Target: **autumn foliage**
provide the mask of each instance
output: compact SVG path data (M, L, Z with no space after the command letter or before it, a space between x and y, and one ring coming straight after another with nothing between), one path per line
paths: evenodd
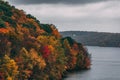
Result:
M50 54L50 50L49 50L48 46L43 46L41 49L41 51L43 58L47 58Z
M0 28L0 33L3 33L4 34L9 32L9 30L4 28Z
M62 38L62 37L56 28L55 25L51 24L41 24L34 16L30 15L31 14L26 15L23 10L19 10L14 7L15 6L11 6L6 2L0 1L0 80L61 80L64 75L64 73L70 70L73 70L86 68L90 68L90 57L87 51L83 46L82 44L78 44L77 42L72 39L68 37L66 38Z

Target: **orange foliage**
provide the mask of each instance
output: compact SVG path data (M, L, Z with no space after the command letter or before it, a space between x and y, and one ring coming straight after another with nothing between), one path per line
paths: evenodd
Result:
M71 48L70 53L72 56L76 56L78 53L79 52L73 49L72 50Z
M8 21L7 23L6 21L5 24L8 28L9 24Z
M76 64L77 58L76 57L72 57L72 63L75 64Z
M78 43L71 39L70 38L62 39L62 37L56 28L55 25L51 24L52 25L46 24L41 24L36 18L27 16L23 10L14 9L14 7L10 12L13 11L12 12L11 17L6 15L5 13L5 12L8 12L10 11L4 11L4 9L2 14L0 11L0 15L4 15L8 20L1 20L3 21L5 25L1 28L0 29L0 39L0 80L19 80L28 80L29 77L29 79L42 80L61 80L62 78L63 72L65 72L67 70L71 70L77 68L75 67L80 68L84 67L85 68L89 68L90 66L90 60L88 56L87 55L87 51L84 47L82 48L80 47ZM4 55L6 56L2 58L5 60L1 60L1 54ZM15 26L11 26L14 24L15 24ZM2 5L1 2L0 5ZM7 28L2 28L5 27ZM1 64L2 62L2 66Z
M57 29L56 29L54 25L51 26L52 32L52 34L56 36L54 37L61 38L61 36Z
M62 37L61 36L56 28L55 31L54 29L52 33L58 38Z
M48 46L48 47L51 52L55 51L54 50L54 47L51 45Z
M9 30L4 28L0 28L0 33L3 33L4 34L9 32Z

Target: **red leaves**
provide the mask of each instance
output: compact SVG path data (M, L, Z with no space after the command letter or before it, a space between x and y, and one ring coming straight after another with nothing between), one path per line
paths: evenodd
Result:
M51 53L48 46L43 46L41 50L42 54L44 58L47 58L50 54Z
M0 80L4 80L3 78L3 74L5 73L0 72Z

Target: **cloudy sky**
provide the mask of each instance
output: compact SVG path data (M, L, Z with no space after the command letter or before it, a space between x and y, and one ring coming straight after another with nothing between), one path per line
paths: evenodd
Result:
M92 31L105 32L109 32L120 33L120 0L6 0L11 4L15 6L20 9L23 9L27 14L29 13L33 15L38 19L39 19L41 23L47 23L51 24L51 23L56 25L60 32L61 31L66 31L70 30L75 31L75 30L80 31Z

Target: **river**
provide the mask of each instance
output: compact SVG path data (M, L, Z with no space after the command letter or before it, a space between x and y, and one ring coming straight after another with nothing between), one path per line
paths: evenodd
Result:
M89 70L84 70L79 72L75 72L68 75L68 77L63 80L120 80L120 48L110 47L103 47L91 46L87 46L89 53L93 54L92 55L92 62L91 69Z

